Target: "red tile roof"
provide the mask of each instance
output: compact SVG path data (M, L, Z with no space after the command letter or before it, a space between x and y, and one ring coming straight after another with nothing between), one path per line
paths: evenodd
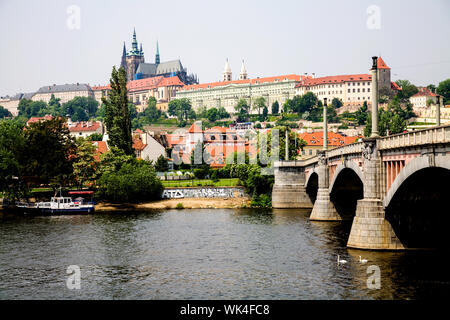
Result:
M103 86L93 86L92 89L93 91L106 90L111 90L111 86L110 85L107 85Z
M143 143L141 139L139 138L133 138L133 143L132 145L133 149L142 151L143 150L144 150L147 145Z
M346 75L330 76L315 78L310 78L300 82L300 83L296 85L296 89L298 87L305 87L318 85L323 84L332 84L348 82L361 81L371 81L372 78L371 75L365 74L356 74L352 75Z
M412 97L427 96L431 97L430 96L434 97L438 96L438 95L432 92L427 88L422 88L419 92L413 95Z
M391 89L399 91L400 90L402 90L402 88L394 82L391 82Z
M195 121L190 127L188 130L188 133L201 133L203 132L201 127L199 127L196 123Z
M328 132L328 146L340 146L349 144L353 143L357 139L361 137L357 136L344 136L341 134L332 132ZM307 146L319 146L323 145L323 132L315 132L311 133L299 133L299 137L307 142Z
M166 135L169 146L172 147L175 145L184 145L185 143L185 139L183 135L175 134L168 134Z
M377 61L377 68L380 69L390 69L386 64L380 56Z
M179 76L176 76L172 77L165 78L159 83L158 87L176 86L184 86L184 83L177 77Z
M309 76L305 76L292 74L290 75L285 75L270 77L252 79L240 80L227 81L208 83L192 85L187 85L182 88L183 91L190 90L204 89L217 87L224 86L231 84L246 84L248 83L255 84L271 82L280 82L285 80L296 81L300 81L309 78Z
M27 125L33 123L37 122L42 121L52 120L53 118L54 117L50 115L46 115L43 117L32 117L27 121Z
M95 160L98 161L100 160L100 155L108 151L108 146L106 142L104 141L93 141L91 142L95 147L96 145L96 153L94 156Z
M78 122L74 123L74 125L69 127L69 131L74 132L81 132L92 131L96 131L100 128L101 124L99 121L92 122L86 121L81 121L83 122Z

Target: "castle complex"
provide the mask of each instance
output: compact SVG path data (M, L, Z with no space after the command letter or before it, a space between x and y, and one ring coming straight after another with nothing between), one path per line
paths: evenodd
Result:
M168 77L172 77L177 76L186 85L199 83L198 82L197 76L192 74L188 75L187 73L187 69L183 67L180 60L175 60L164 62L160 62L159 46L157 41L157 46L155 58L155 63L146 63L145 60L141 42L139 49L135 31L134 29L131 50L127 52L125 42L124 44L121 62L121 66L125 69L127 77L127 81L137 80L146 78L150 78L159 76Z

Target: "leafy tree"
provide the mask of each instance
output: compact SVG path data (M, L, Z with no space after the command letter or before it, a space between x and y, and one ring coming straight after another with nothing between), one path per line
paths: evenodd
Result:
M230 115L226 110L225 108L221 106L221 107L218 108L218 115L219 119L225 119L230 117Z
M88 141L102 141L103 137L104 136L100 133L94 133L90 135L87 138Z
M192 109L190 100L186 98L181 98L183 99L175 99L169 102L169 105L168 110L169 114L173 116L177 116L177 117L180 122L184 120L185 121L192 118L195 113L190 112Z
M268 113L268 111L267 106L264 106L263 110L262 119L263 121L267 119Z
M62 99L58 98L55 98L54 94L52 94L50 99L46 110L39 115L43 116L49 114L53 116L65 116L63 113L62 107L60 101Z
M304 146L306 146L307 142L297 136L295 132L291 131L289 127L283 126L277 126L272 129L279 129L279 143L274 145L278 150L278 155L281 160L292 160L296 159L299 150L303 150ZM269 155L269 157L272 157L272 152L277 152L272 149L272 143L271 141L273 132L275 131L271 130L268 135L267 144ZM288 140L289 138L288 147L288 153L289 159L286 159L285 148L286 150L286 130L288 130Z
M219 114L217 109L215 108L210 108L212 109L207 110L206 116L209 121L212 122L216 121L219 117Z
M134 151L132 147L131 122L128 104L126 81L126 75L122 66L118 71L113 66L110 83L111 91L107 99L102 96L102 101L105 106L105 123L109 137L109 144L123 150L126 155L134 155Z
M166 172L169 170L169 166L168 161L163 155L160 155L157 159L156 164L155 162L155 167L156 171L161 172Z
M238 115L237 120L239 122L244 122L248 121L248 117L250 108L245 99L240 99L235 107L235 111L236 110Z
M403 89L399 91L398 90L397 97L400 99L404 101L405 100L407 100L412 96L417 93L418 93L418 89L415 85L411 84L408 80L397 80L396 83L398 85Z
M47 105L45 102L41 101L34 101L26 99L21 99L18 106L19 115L22 116L29 118L31 117L44 115L47 110Z
M98 109L98 102L94 98L90 97L80 97L78 96L67 102L62 105L62 112L64 116L70 116L73 121L87 121L90 119L95 117Z
M368 111L368 106L366 101L364 101L363 106L358 109L355 114L358 125L362 125L367 121Z
M335 108L336 109L338 109L342 107L343 106L343 102L339 99L337 98L333 98L332 101L331 106Z
M24 163L24 175L36 178L42 183L51 183L54 189L58 186L65 185L69 182L73 171L73 163L76 150L75 140L71 136L64 118L59 117L50 120L32 123L26 128L25 133L26 147L23 153L23 159L27 159Z
M431 92L435 92L437 88L434 84L431 84L427 86L427 89L431 91Z
M98 193L100 197L115 202L139 202L158 199L160 198L163 190L163 187L160 180L157 176L155 170L151 165L144 161L137 161L136 164L127 163L122 165L118 171L110 172L104 172L98 182Z
M5 193L5 198L13 201L18 200L24 195L27 194L27 185L22 182L22 174L23 176L22 164L24 161L22 154L26 144L23 130L21 125L12 120L1 120L0 123L0 192Z
M275 101L272 105L272 106L271 110L273 115L278 114L279 110L279 105L278 101Z
M260 115L261 111L265 106L266 108L266 102L264 97L257 97L255 101L253 106L253 110L257 110L258 111L258 115Z
M110 150L100 156L100 164L98 169L96 173L98 178L104 174L107 173L117 172L124 164L130 164L135 165L137 161L135 155L128 155L122 150L116 147L112 146Z
M9 110L8 110L2 106L0 106L0 119L2 119L6 117L12 117L12 115Z
M75 159L73 163L73 173L76 181L80 189L81 189L86 182L92 184L94 183L95 179L95 172L98 165L95 160L94 155L96 151L96 148L93 143L87 140L81 138L76 141L77 146Z
M444 104L450 104L450 78L439 83L438 87L437 88L437 92L438 94L443 96L444 98Z

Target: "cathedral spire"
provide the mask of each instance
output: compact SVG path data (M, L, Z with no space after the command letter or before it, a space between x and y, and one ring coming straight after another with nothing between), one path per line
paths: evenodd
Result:
M125 41L123 45L123 50L121 62L121 67L123 67L126 71L126 57L127 55Z
M242 60L242 64L239 78L241 80L246 80L248 75L247 76L247 72L244 64L244 60Z
M158 64L156 65L160 64L160 60L159 49L159 45L157 40L156 48L157 46L155 60L155 64Z
M138 49L138 45L136 36L135 27L134 30L133 34L132 47L132 51L136 52Z

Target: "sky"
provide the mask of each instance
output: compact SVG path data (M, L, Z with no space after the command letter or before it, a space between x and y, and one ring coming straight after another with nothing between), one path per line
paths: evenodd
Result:
M89 0L0 0L0 96L13 95L19 92L33 92L46 85L72 83L88 83L93 86L108 84L112 66L120 64L123 42L130 48L134 27L138 42L142 43L146 62L154 62L157 40L159 44L161 62L179 58L189 73L196 73L201 83L219 81L227 58L233 72L233 80L238 77L243 59L250 78L294 74L315 73L316 77L332 75L368 73L371 66L371 57L375 55L382 57L391 69L392 80L407 79L417 85L437 84L450 77L450 0L419 1L415 0L307 0L230 0L226 1L174 0Z

